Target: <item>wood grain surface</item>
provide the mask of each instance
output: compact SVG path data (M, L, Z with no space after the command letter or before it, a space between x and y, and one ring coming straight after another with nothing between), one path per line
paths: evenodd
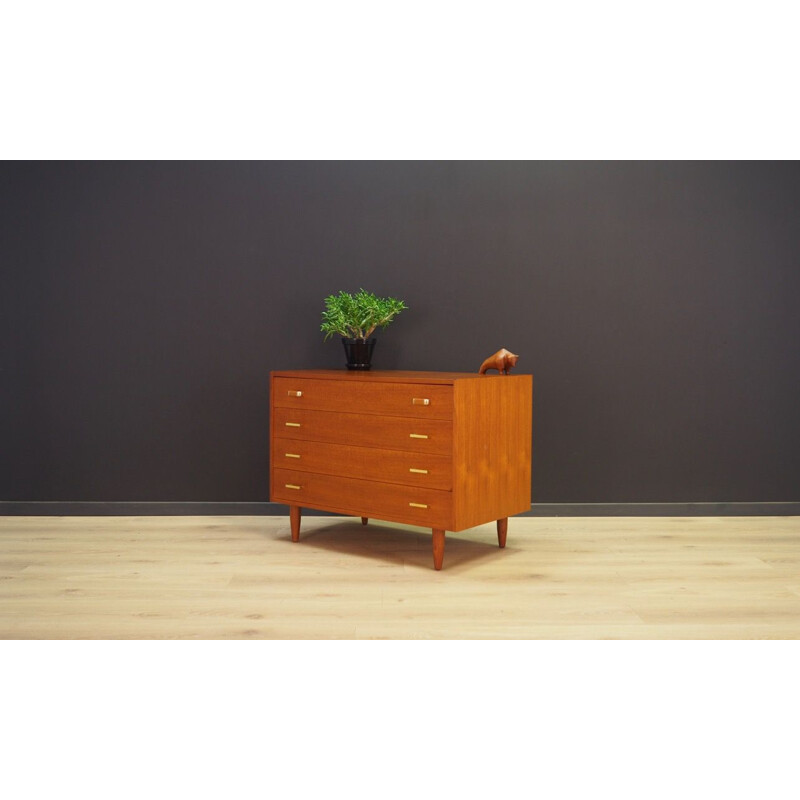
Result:
M495 375L478 375L477 366L475 372L416 371L404 370L383 370L374 368L368 371L349 371L345 369L322 369L278 370L272 371L271 375L275 377L302 378L310 378L322 380L341 380L351 382L367 382L372 383L381 381L396 383L402 383L406 382L418 384L443 385L452 385L456 380L467 379L497 379L503 376Z
M800 639L800 517L514 518L506 549L498 549L494 523L447 536L447 565L440 573L431 569L431 531L370 520L365 527L358 518L305 517L300 545L292 544L289 517L0 517L0 637L7 639L765 639Z
M332 475L447 490L452 489L452 459L448 456L434 454L351 446L347 445L291 439L276 438L272 446L271 461L273 468L281 468Z
M292 409L312 409L326 411L343 411L355 413L410 417L425 419L453 419L453 389L451 385L432 385L403 382L327 380L304 377L273 377L274 406Z
M531 503L532 376L528 375L507 375L496 381L459 381L454 385L455 399L454 440L453 456L454 530L461 530L529 510Z
M336 443L355 446L370 447L446 455L451 453L453 436L452 422L445 420L408 418L395 416L364 415L360 414L274 407L272 423L275 436L312 441Z
M364 516L410 524L452 529L453 503L452 492L433 489L366 480L354 481L350 478L282 469L273 469L273 497L275 501L356 516Z

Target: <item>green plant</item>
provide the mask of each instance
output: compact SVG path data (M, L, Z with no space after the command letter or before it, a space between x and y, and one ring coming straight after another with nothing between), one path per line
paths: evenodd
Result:
M349 338L365 340L378 328L386 328L396 315L407 308L403 301L393 298L380 298L362 289L354 295L340 290L339 295L331 295L325 298L325 309L322 314L321 331L325 332L325 340L336 334Z

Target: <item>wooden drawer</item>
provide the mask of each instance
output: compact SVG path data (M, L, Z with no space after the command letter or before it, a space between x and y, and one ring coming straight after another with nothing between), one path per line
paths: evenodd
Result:
M452 526L452 493L428 488L403 486L381 482L275 468L272 474L272 497L275 501L358 516L364 516L433 528L446 529Z
M334 443L366 447L447 455L451 454L453 438L452 422L444 420L409 418L274 407L272 424L273 436L301 440Z
M410 417L422 419L440 419L451 420L453 416L453 387L448 385L375 382L298 378L274 377L273 388L274 407Z
M273 467L393 483L447 490L452 489L452 459L448 456L426 453L416 453L292 439L276 438L272 450L272 463Z

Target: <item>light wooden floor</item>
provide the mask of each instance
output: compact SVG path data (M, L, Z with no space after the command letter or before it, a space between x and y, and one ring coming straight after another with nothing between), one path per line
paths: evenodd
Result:
M398 638L473 639L513 638L656 639L800 638L800 517L682 518L518 518L510 520L507 548L498 549L494 524L447 536L443 571L433 571L429 531L370 520L368 528L349 518L304 517L300 543L291 543L288 517L0 517L0 639Z

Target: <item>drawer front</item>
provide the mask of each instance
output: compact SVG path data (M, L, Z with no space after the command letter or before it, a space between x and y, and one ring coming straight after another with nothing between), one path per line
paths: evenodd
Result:
M272 479L273 501L337 512L355 516L365 516L427 527L446 529L452 525L452 493L423 487L410 487L367 480L308 473L293 470L273 469Z
M275 438L270 458L274 467L392 483L448 490L452 489L452 459L448 456L426 453L417 453L284 438Z
M273 410L273 436L310 441L325 442L386 449L445 455L451 455L453 438L452 421L331 412L303 409L277 408Z
M411 417L422 419L442 419L451 420L453 416L453 387L449 385L371 382L359 380L330 380L276 377L273 381L273 403L276 407Z

